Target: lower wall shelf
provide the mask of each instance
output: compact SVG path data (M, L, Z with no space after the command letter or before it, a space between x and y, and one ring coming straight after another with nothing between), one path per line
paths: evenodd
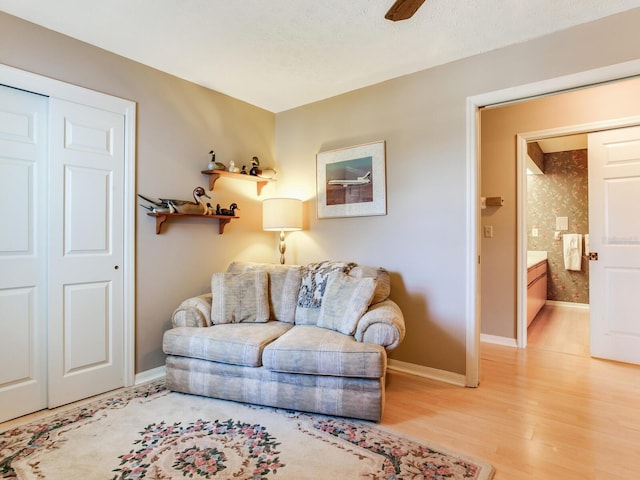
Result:
M212 219L217 219L219 222L219 234L223 234L225 226L233 219L238 219L238 216L220 215L185 214L175 213L159 213L151 212L146 214L156 218L156 234L160 234L162 226L168 218L181 217L194 217Z

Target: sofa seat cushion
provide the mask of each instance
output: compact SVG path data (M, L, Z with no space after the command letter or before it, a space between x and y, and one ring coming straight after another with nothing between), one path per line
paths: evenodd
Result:
M204 328L192 327L179 327L166 331L163 338L163 351L167 354L244 366L257 367L262 365L261 359L265 346L272 342L291 328L291 324L280 322L271 321L264 323L245 323L216 325Z
M386 369L386 353L383 346L358 342L353 337L320 327L305 325L297 325L276 340L265 347L262 361L265 368L277 372L351 377L374 378L379 378L384 376Z

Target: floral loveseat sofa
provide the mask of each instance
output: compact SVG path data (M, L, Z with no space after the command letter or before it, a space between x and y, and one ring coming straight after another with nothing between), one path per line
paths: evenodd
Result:
M380 268L358 266L352 263L327 261L303 266L296 266L240 262L233 262L224 273L214 273L211 280L212 292L182 302L172 315L173 328L164 333L163 349L166 354L166 386L174 391L281 408L379 421L383 413L387 352L399 345L405 334L404 317L397 305L389 299L390 279L387 271Z

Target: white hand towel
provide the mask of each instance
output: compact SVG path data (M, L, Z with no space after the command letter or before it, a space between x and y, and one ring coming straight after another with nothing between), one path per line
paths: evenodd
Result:
M588 256L590 252L590 247L589 234L585 234L584 237L584 249L585 255L587 255Z
M565 269L568 270L581 271L582 244L582 234L563 234L563 248Z

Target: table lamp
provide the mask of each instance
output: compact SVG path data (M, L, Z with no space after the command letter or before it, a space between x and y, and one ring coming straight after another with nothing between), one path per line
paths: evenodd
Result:
M280 259L281 264L285 264L285 254L286 248L284 231L295 231L302 230L302 200L291 198L272 198L263 200L263 230L268 231L280 231L280 241L279 245Z

